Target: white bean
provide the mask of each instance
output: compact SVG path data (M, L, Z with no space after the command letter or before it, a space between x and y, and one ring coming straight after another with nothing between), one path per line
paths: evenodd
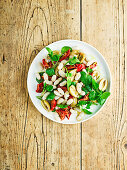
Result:
M81 90L82 86L80 83L77 83L76 86L76 88L79 94L80 94L82 89Z
M81 90L81 91L80 95L84 96L85 94L85 92Z
M46 84L51 85L53 84L53 82L48 80L45 80Z
M54 85L60 84L58 83L63 79L61 77L57 79L54 83Z
M73 99L69 99L67 102L67 105L69 105L73 103Z
M61 103L64 104L68 101L66 100L65 100Z
M62 97L64 95L62 95L56 90L54 90L54 94L57 96Z
M61 81L60 86L65 86L67 83L66 79L65 81L62 82Z
M53 75L51 80L53 81L51 82L55 82L56 80L56 75Z
M58 88L54 85L52 85L54 90L55 89Z
M39 81L41 78L39 73L36 73L36 77Z
M63 70L59 70L59 74L61 77L65 77L65 72Z
M44 73L43 76L44 76L44 80L48 80L48 76L47 73Z
M58 68L60 71L63 67L63 63L60 63L58 67Z
M64 95L64 91L60 88L57 89L60 94Z
M83 87L84 84L81 82L80 83Z
M59 96L55 96L55 100L58 100L60 97Z
M67 100L69 96L69 92L67 90L64 95L64 98Z
M80 72L78 73L76 73L75 80L79 80L81 76Z
M63 98L59 98L57 101L57 104L61 104L64 100Z
M46 100L47 96L51 93L50 92L46 92L43 96L43 100Z
M77 111L72 109L70 109L70 112L73 114L77 114Z

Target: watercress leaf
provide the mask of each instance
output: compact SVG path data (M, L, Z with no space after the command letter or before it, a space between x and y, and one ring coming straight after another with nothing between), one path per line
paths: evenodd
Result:
M87 76L85 72L81 71L80 74L81 74L81 78L80 79L81 81L85 86L86 82L86 78Z
M62 104L58 104L56 105L60 108L67 108L69 106Z
M54 68L48 68L46 71L46 73L50 76L51 76L55 75L55 71Z
M96 92L95 91L91 91L89 94L89 98L90 100L94 100L96 96Z
M41 78L40 80L36 78L36 80L39 84L43 82L44 80Z
M70 84L76 86L76 82L73 82Z
M87 84L92 84L92 76L88 74L87 77Z
M42 100L42 96L36 96L37 99Z
M69 91L69 87L70 87L72 82L71 81L70 79L67 79L67 88Z
M54 92L51 92L47 97L46 99L48 100L52 100L56 97L55 96Z
M66 77L71 77L72 75L72 73L66 73L66 75L65 73Z
M110 92L104 92L101 96L102 99L106 99L110 96Z
M53 91L53 86L52 85L48 85L47 84L46 89L48 92Z
M57 55L54 55L50 58L52 58L52 61L59 61L59 59L61 55L59 54L55 54Z
M84 110L84 113L88 114L92 114L92 112L91 112L86 109L82 109L83 112Z
M46 49L50 55L53 55L53 51L48 47L46 47Z
M88 67L87 66L86 70L88 73L92 73L94 71Z
M92 84L88 84L90 85L85 85L86 90L89 92L92 90Z
M88 101L84 101L82 100L78 102L79 107L81 105L85 105L89 102Z
M72 48L68 46L64 46L63 48L62 46L61 52L62 54L66 52L70 49L71 52L72 50Z
M80 95L78 99L81 99L82 97L82 95Z
M69 58L69 64L72 65L77 64L75 63L80 63L79 59L78 58L74 56L73 58Z
M97 102L101 105L103 105L105 103L106 99L102 99L100 96L97 100Z
M97 90L99 88L99 84L93 79L92 80L92 86L94 90Z
M91 102L87 104L86 109L90 109L90 107L92 104L92 102Z
M39 75L42 76L43 76L44 72L39 72Z

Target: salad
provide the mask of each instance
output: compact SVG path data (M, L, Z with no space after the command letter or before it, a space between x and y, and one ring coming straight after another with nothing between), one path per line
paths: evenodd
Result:
M85 54L79 50L72 50L72 48L68 46L64 46L60 51L53 51L47 46L46 49L48 53L46 59L42 59L42 71L37 73L36 74L37 87L36 92L41 94L40 96L36 96L41 102L42 105L45 110L50 111L57 113L60 119L63 120L66 118L69 119L72 114L76 114L76 118L78 121L82 120L84 114L91 114L93 113L89 110L92 105L103 105L110 94L110 92L106 92L106 90L108 83L106 79L101 77L99 72L97 68L98 64L95 60L88 60Z

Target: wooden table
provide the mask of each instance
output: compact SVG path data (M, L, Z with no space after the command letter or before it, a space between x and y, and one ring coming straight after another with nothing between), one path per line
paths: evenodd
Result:
M0 160L0 166L2 170L17 170L21 169L36 170L34 169L56 170L60 169L67 170L123 170L127 169L127 0L1 0L1 20L0 24L1 32L0 36L1 46L1 83L0 85L2 90L0 99L1 103L0 138L1 149ZM112 95L101 112L96 117L81 124L71 125L62 125L49 120L40 114L33 105L29 97L27 89L27 75L30 64L39 51L48 44L61 39L75 39L87 42L96 47L104 56L111 70L112 76Z

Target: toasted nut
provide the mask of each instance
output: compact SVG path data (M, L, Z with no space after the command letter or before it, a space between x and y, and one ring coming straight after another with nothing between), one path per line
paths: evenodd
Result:
M57 104L60 104L65 101L64 100L63 98L60 98L57 100Z
M60 88L57 89L60 94L64 95L64 91Z
M63 70L59 70L59 74L61 77L65 77L65 72Z
M99 77L99 73L96 69L95 71L93 71L92 75L93 79L97 80L100 76Z
M72 107L76 107L75 106L77 103L77 98L75 97L74 96L73 101L71 105Z
M64 95L60 94L57 90L54 90L54 94L57 96L62 97Z
M82 85L79 83L77 83L76 86L77 92L80 94L82 90Z
M43 96L43 100L45 100L50 93L51 92L46 92Z
M51 80L53 81L51 82L55 82L56 78L56 75L53 75Z
M75 80L79 80L81 76L80 72L78 72L77 74L76 72Z
M60 97L59 96L55 96L55 100L58 100Z
M103 91L106 90L106 89L108 85L108 81L106 79L102 78L99 83L99 89Z
M57 79L54 83L54 85L60 84L58 83L63 79L61 77Z
M67 83L66 79L65 81L62 82L61 81L60 86L65 86Z
M76 121L80 121L83 120L84 114L83 112L82 112L78 114L76 118L78 120Z
M73 101L73 99L69 99L67 102L67 105L71 105Z
M69 96L69 92L67 90L64 95L64 98L67 100Z
M72 96L77 97L78 95L78 91L77 93L76 89L74 85L72 85L69 87L69 91Z
M48 111L50 111L50 105L46 100L42 100L41 103L44 109Z
M58 65L58 69L61 70L63 67L63 63L61 63Z
M81 63L83 63L83 62L85 58L85 54L83 53L79 53L78 58Z

